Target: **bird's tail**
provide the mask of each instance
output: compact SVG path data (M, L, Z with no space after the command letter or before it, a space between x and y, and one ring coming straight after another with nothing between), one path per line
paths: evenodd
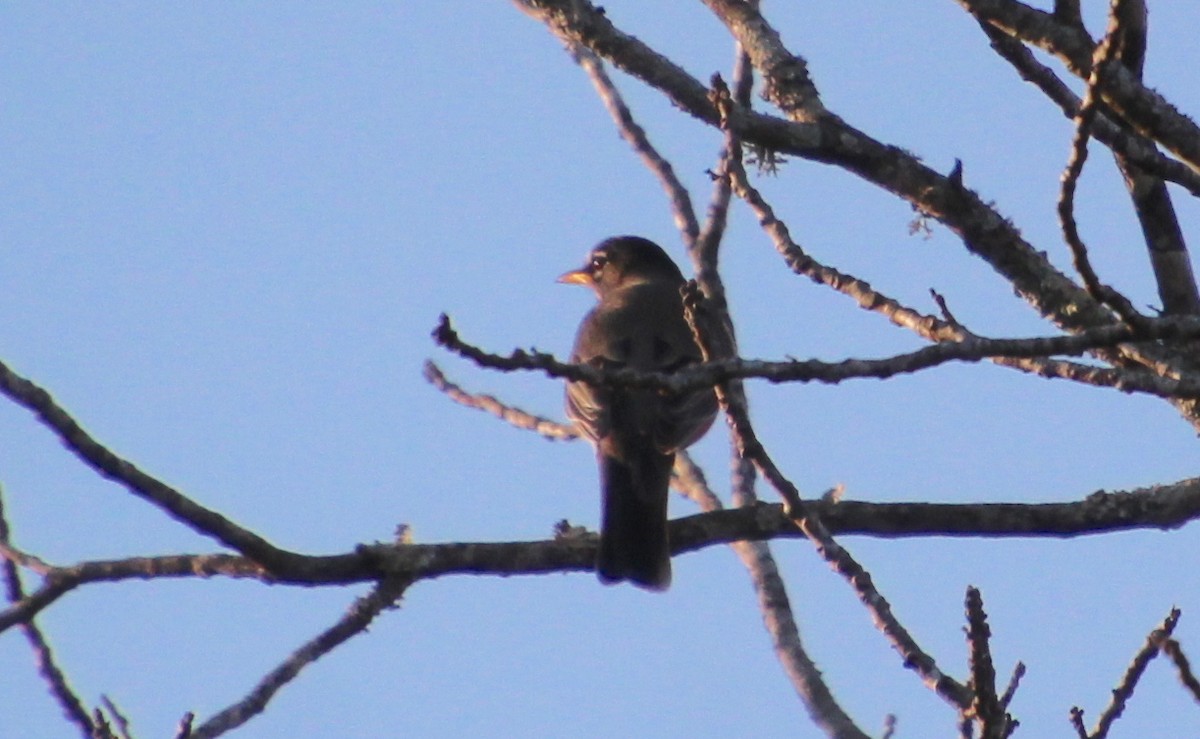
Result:
M601 452L599 456L603 497L602 523L596 568L599 579L607 585L627 580L647 589L660 591L667 589L671 580L670 549L667 532L668 489L674 456L649 451L640 454L615 456Z

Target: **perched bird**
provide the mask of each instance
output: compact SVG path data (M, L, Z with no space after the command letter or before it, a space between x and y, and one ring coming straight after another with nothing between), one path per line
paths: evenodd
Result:
M599 467L603 501L599 552L595 569L600 580L608 584L628 580L646 589L665 590L671 581L670 549L667 536L668 487L675 453L698 440L711 427L718 405L711 388L677 394L647 388L597 387L584 382L569 382L566 389L566 413L581 433L595 445ZM560 276L559 282L588 285L595 291L599 303L581 320L571 357L572 362L607 368L629 368L641 371L671 372L701 360L701 353L684 318L681 293L685 278L667 254L655 243L636 236L620 236L604 240L590 252L586 266Z

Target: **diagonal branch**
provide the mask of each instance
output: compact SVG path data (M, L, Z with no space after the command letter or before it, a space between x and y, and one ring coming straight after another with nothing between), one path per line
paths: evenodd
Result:
M1200 299L1186 243L1165 181L1155 173L1146 171L1128 156L1114 150L1114 158L1123 175L1143 233L1164 312L1169 315L1200 314ZM1113 17L1109 34L1115 37L1115 60L1138 79L1142 79L1147 45L1148 13L1145 0L1125 0L1113 4Z
M730 545L748 571L758 599L765 626L771 637L775 653L812 720L831 736L859 739L866 739L866 735L840 707L803 645L786 588L768 544L760 541L736 541ZM709 488L703 474L686 453L677 454L675 470L676 485L706 512L722 510L721 502Z
M50 692L58 703L68 721L75 726L84 739L91 738L95 727L85 707L58 665L48 641L37 625L32 621L32 614L20 626L32 649L39 673L45 681ZM0 564L0 579L4 581L6 599L11 604L18 604L26 600L19 572L13 559L5 556ZM7 549L10 538L10 530L1 494L0 496L0 544Z
M751 461L759 471L776 489L785 500L784 514L794 522L814 546L819 554L853 589L879 629L903 658L903 664L920 675L924 683L951 704L959 708L969 704L970 696L967 689L937 667L933 658L922 650L892 611L889 602L875 587L869 573L836 541L816 510L801 500L798 489L780 470L758 438L745 405L732 401L726 383L717 383L714 389L722 409L726 414L741 456ZM695 320L698 289L684 290L685 314L705 357L711 356L712 349L708 334L702 322Z
M391 578L380 583L367 595L356 600L345 616L332 626L302 646L269 673L240 701L221 711L193 730L190 739L207 739L221 735L242 725L264 710L276 693L299 674L301 670L321 658L352 637L364 632L374 619L383 611L391 607L403 594L411 582L398 578Z
M1098 738L1106 737L1113 722L1121 716L1128 701L1132 696L1138 682L1151 660L1158 655L1163 641L1171 636L1182 612L1174 607L1159 628L1151 632L1144 644L1132 661L1118 686L1113 690L1112 699L1099 718L1090 736Z
M1122 66L1112 68L1102 91L1105 104L1143 136L1160 143L1194 169L1200 172L1200 127L1156 92L1145 87L1137 76ZM1087 79L1091 73L1096 43L1080 25L1062 21L1054 15L1014 0L955 0L972 16L1061 59L1072 73L1082 79Z
M605 70L602 61L590 50L578 42L568 46L573 59L584 69L622 136L634 150L648 169L653 173L668 196L677 226L689 248L699 236L699 227L689 193L677 177L672 166L651 143L643 128L635 121L630 110Z
M1172 638L1166 638L1162 644L1162 650L1173 662L1178 673L1180 681L1192 696L1195 701L1200 702L1200 682L1191 669L1189 661L1183 651L1179 642Z
M879 313L896 325L913 331L924 338L934 341L961 340L966 335L949 322L940 320L933 316L921 313L877 291L867 282L828 266L815 259L793 240L787 225L777 218L773 208L750 182L740 158L732 158L724 167L723 173L730 182L733 190L751 209L758 219L760 226L770 239L788 267L795 273L850 297L863 309Z
M234 523L220 514L193 501L172 487L142 471L132 463L109 450L91 436L42 388L17 374L0 361L0 392L35 415L39 421L55 433L71 452L99 474L120 484L134 494L159 508L194 530L217 540L235 550L272 568L284 569L300 556L277 548L258 535Z
M1169 157L1163 155L1145 138L1116 124L1101 110L1092 123L1092 133L1096 139L1147 172L1181 185L1194 195L1200 195L1200 173ZM1036 85L1049 99L1059 106L1065 117L1074 120L1078 115L1082 101L1051 68L1040 63L1024 44L996 26L982 20L978 23L989 39L993 49L1018 72L1021 78Z
M503 403L492 395L469 393L456 384L448 380L437 365L430 361L426 361L423 374L428 382L455 402L465 406L486 412L516 427L535 432L550 440L573 440L579 438L579 434L572 425L555 421L531 414Z

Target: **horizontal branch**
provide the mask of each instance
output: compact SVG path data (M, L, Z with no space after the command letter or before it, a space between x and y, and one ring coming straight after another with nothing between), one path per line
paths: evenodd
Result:
M1123 325L1111 325L1082 331L1078 334L1049 337L993 339L972 336L956 342L940 342L911 352L882 359L850 359L837 362L814 360L771 361L736 359L707 362L670 373L644 373L626 369L611 370L585 365L563 363L550 354L517 349L506 356L489 353L461 340L444 313L433 333L434 340L445 348L472 360L481 366L504 371L541 371L551 377L602 384L615 384L660 388L676 393L738 379L759 378L774 382L820 382L833 384L856 378L886 379L899 374L913 373L953 361L975 362L986 359L1046 357L1056 355L1081 355L1091 350L1153 340L1179 340L1200 338L1200 317L1179 317L1148 319L1136 329ZM1169 381L1174 390L1170 397L1200 397L1200 381L1186 376ZM1149 392L1132 382L1118 385L1121 390Z
M568 571L587 572L595 567L596 535L567 535L551 540L524 542L360 545L354 552L328 556L299 556L304 562L288 577L281 579L247 558L227 554L181 555L86 563L53 569L42 588L0 613L0 631L28 620L67 591L82 584L162 577L238 577L299 586L346 585L395 577L414 582L450 575L526 575ZM1121 492L1097 492L1080 501L1036 504L1004 503L963 504L903 503L815 500L805 503L806 512L815 513L831 534L897 538L926 536L1064 538L1129 530L1178 528L1200 516L1200 477L1169 484ZM674 555L738 541L804 537L780 504L759 504L751 507L703 513L670 521L670 538Z

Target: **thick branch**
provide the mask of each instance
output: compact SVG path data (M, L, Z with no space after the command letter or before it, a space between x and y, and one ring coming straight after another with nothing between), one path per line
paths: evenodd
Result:
M248 558L219 554L136 558L112 562L88 562L53 570L44 587L0 613L0 631L29 619L45 606L34 602L42 592L53 589L50 601L80 584L160 577L255 577L265 582L306 586L342 585L379 580L392 575L415 581L451 575L512 575L570 571L584 572L593 570L597 540L593 535L529 542L365 545L345 554L307 557L294 576L279 579ZM893 538L929 536L1063 538L1139 529L1167 530L1181 527L1200 516L1200 477L1174 483L1124 492L1097 492L1077 502L1030 504L1004 503L972 504L901 503L817 500L806 501L805 509L817 514L831 534ZM763 540L804 536L780 505L760 504L750 507L695 515L670 521L670 541L675 555L741 540Z
M1145 138L1116 124L1102 110L1093 123L1092 132L1096 139L1137 166L1150 173L1181 185L1194 195L1200 195L1200 174L1174 159L1164 156ZM1015 68L1022 79L1034 84L1052 101L1057 104L1066 118L1073 119L1078 116L1081 100L1058 76L1051 68L1040 63L1025 45L1005 32L982 20L980 26L988 37L994 50Z
M1102 92L1105 104L1144 136L1160 143L1200 172L1200 127L1154 91L1147 89L1130 69L1117 65L1106 77ZM1013 0L955 0L975 17L1062 59L1074 75L1086 80L1091 73L1092 58L1096 45L1081 26L1062 22L1053 15Z

